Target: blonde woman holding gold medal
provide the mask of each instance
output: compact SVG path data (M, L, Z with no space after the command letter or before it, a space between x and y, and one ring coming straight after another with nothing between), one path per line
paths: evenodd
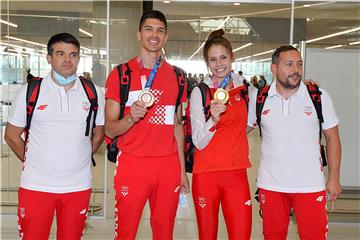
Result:
M248 93L250 89L246 84L243 77L232 72L231 64L234 60L231 43L223 36L225 32L221 29L211 33L204 46L203 57L211 73L210 76L205 78L204 82L209 87L212 98L209 108L209 116L205 116L205 111L202 105L202 96L199 87L193 90L190 100L190 110L193 142L196 147L194 159L192 190L199 232L199 239L217 239L217 234L219 208L221 203L229 239L251 239L252 206L246 169L251 166L248 156L247 128L252 127L247 125L248 121Z

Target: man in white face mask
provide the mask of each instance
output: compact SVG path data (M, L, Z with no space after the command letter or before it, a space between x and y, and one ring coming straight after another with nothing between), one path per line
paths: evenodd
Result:
M5 135L5 139L14 152L23 163L20 186L18 194L18 220L20 237L26 239L48 239L55 211L57 220L57 239L81 239L88 210L92 184L91 163L92 155L98 148L104 139L104 97L100 89L95 88L98 107L97 114L90 114L92 110L90 101L80 79L76 73L79 62L79 54L80 44L75 37L67 33L60 33L51 37L47 47L48 51L47 60L51 67L51 71L41 82L31 121L31 128L27 124L26 99L28 84L21 88L13 100ZM91 116L91 123L95 122L95 127L89 130L87 116ZM28 133L26 143L21 136L26 128Z
M77 67L79 63L80 58L79 57L79 48L75 42L75 44L58 41L60 42L55 42L48 47L48 51L47 60L49 64L51 64L52 69L51 74L53 80L57 84L64 87L66 91L70 89L74 84L77 78L76 73Z

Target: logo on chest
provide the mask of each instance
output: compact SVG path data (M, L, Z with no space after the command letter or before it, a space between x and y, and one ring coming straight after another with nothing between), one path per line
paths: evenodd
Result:
M267 115L270 113L271 109L265 109L262 113L262 115L266 116Z
M311 114L312 116L313 110L312 106L304 106L304 111L305 115L309 117Z
M46 109L48 105L47 104L43 104L39 106L38 105L37 110L38 110L42 111Z
M236 101L240 101L241 99L241 98L240 94L236 94L234 97L235 102Z
M87 111L85 112L89 111L90 107L90 103L85 101L83 103L82 101L82 106L83 110Z

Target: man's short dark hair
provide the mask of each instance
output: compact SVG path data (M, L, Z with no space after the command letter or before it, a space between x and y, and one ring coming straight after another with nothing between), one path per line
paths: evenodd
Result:
M80 48L80 44L78 40L72 35L68 33L58 33L60 34L53 35L49 40L47 45L47 49L48 55L50 55L51 56L53 52L53 45L57 43L62 42L70 44L72 44L77 47L79 54Z
M273 64L277 64L279 60L280 53L290 51L295 51L300 52L296 48L290 45L285 45L281 46L275 50L272 56L272 62Z
M146 19L151 18L160 20L165 26L165 30L167 30L167 21L165 16L162 12L155 10L152 10L144 12L140 20L139 27L139 31L141 31L141 27L143 26Z

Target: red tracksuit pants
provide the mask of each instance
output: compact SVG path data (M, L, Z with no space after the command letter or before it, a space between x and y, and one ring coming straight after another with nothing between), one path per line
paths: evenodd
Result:
M89 201L91 189L77 192L63 193L53 193L34 191L20 188L18 194L18 215L19 233L20 239L32 239L34 240L49 239L49 236L55 212L56 212L57 232L57 240L74 239L81 239L83 234L84 227L89 205Z
M181 187L180 170L180 161L177 153L164 157L141 158L122 153L118 158L116 171L114 179L115 198L115 239L135 239L142 212L147 200L149 200L149 204L151 212L150 222L153 233L153 239L173 239L173 233L174 225Z
M309 193L288 193L276 192L263 189L259 189L259 198L263 221L263 232L265 240L285 240L287 236L291 208L293 208L300 238L303 240L322 240L327 238L327 229L326 200L326 195L325 191Z
M241 170L214 172L206 172L193 174L192 183L192 191L196 213L199 233L199 239L217 239L219 211L220 202L221 204L223 213L227 229L229 239L250 239L252 223L252 206L248 181L246 169L242 169Z

